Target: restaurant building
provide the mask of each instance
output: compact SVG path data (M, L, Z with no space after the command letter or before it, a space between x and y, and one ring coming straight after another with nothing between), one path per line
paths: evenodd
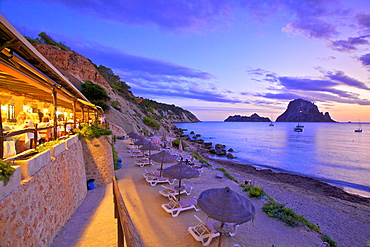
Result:
M0 158L5 158L24 151L25 149L37 146L42 138L42 133L45 134L44 138L48 140L55 139L66 134L70 129L75 128L81 122L86 122L96 120L98 115L102 113L101 109L88 101L86 97L21 35L1 14L0 16L0 96L1 100L0 111ZM44 120L49 128L39 124ZM40 126L44 127L43 131L37 131Z

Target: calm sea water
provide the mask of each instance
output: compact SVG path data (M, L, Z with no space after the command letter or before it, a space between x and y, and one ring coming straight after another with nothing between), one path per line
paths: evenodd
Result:
M274 123L276 126L269 126L269 123L213 122L208 122L175 124L180 128L187 129L185 135L193 131L197 134L201 134L200 138L207 142L225 144L229 148L234 148L234 154L237 158L233 160L239 163L252 165L258 168L268 168L273 170L315 178L342 188L348 192L370 197L370 123L362 123L363 133L353 132L360 126L356 123L302 123L304 127L304 132L293 132L296 123Z

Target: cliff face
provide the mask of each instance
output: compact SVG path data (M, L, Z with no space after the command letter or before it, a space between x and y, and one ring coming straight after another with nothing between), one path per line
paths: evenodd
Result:
M250 116L251 117L246 116L242 116L238 115L230 116L226 119L225 118L224 122L270 122L270 119L265 117L261 117L257 114L255 113Z
M319 111L317 106L313 103L309 101L301 99L296 99L290 102L289 102L288 106L285 112L276 119L276 122L334 122L336 121L332 120L328 112L323 113Z
M75 52L71 51L65 51L56 46L34 43L34 47L44 56L65 76L73 83L76 88L80 89L85 79L99 85L105 89L111 99L108 105L112 105L110 103L117 100L119 107L114 108L110 107L105 113L108 122L112 123L122 128L127 133L133 131L137 132L143 130L150 132L154 131L158 134L170 134L172 127L172 122L199 122L199 120L190 112L178 107L166 105L170 107L163 109L158 109L153 107L150 112L136 102L127 100L123 95L118 92L113 90L109 83L102 77L94 65L91 61ZM148 126L144 124L142 118L148 116L155 118L160 123L161 127L157 132ZM130 91L132 98L135 98ZM159 120L158 116L162 117Z

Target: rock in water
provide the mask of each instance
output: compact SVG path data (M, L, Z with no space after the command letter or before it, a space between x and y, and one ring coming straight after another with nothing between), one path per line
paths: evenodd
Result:
M336 121L332 120L328 112L323 113L319 111L317 106L313 103L309 101L301 99L296 99L290 102L289 101L288 107L285 112L276 119L276 122L334 122Z
M270 122L270 119L265 117L261 117L257 114L255 113L250 116L242 116L238 115L230 116L226 119L225 118L224 122Z

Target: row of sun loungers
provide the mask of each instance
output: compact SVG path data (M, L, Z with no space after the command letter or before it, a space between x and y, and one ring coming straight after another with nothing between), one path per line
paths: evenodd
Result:
M165 177L160 177L158 172L151 170L145 169L143 176L146 181L152 186L156 186L157 184L161 184L162 188L159 192L159 194L169 199L169 202L161 205L164 211L168 213L173 217L178 217L181 212L194 209L196 212L201 210L196 206L197 202L197 197L192 197L180 200L176 198L179 194L188 196L193 192L193 187L185 184L182 185L182 190L178 190L172 187L167 186L162 184L167 183L173 186L177 179L172 179ZM188 232L193 236L195 240L201 242L203 246L208 246L214 238L218 237L221 233L217 231L214 227L215 224L219 224L221 223L215 220L204 222L194 214L194 217L198 220L198 224L188 228ZM136 158L140 158L134 164L140 167L150 166L154 165L141 150L129 145L129 151L132 157ZM237 230L239 225L235 224L226 223L226 227L230 229L229 234L231 236L235 236ZM178 162L183 158L174 150L170 150L170 153L178 156ZM202 175L203 169L202 167L195 167Z

